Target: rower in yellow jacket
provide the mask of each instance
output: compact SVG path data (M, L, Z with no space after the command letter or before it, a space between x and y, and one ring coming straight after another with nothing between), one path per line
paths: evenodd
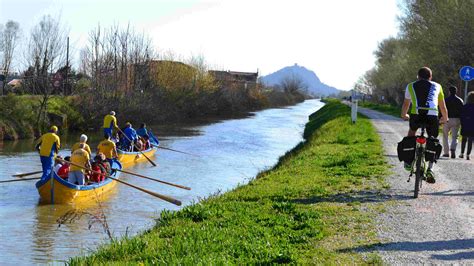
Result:
M45 179L51 176L51 172L53 168L54 160L55 155L58 153L60 146L60 139L58 135L57 136L58 129L56 126L52 126L49 132L42 135L38 141L36 147L39 151L42 165L43 172L42 179Z
M112 137L112 131L114 128L118 128L117 124L117 120L115 116L115 112L111 110L110 114L106 115L104 118L103 128L104 134L106 134Z
M71 148L71 154L76 150L80 148L80 144L84 144L84 150L86 150L91 158L91 151L90 146L86 143L88 138L87 135L83 134L80 137L80 141L74 144Z

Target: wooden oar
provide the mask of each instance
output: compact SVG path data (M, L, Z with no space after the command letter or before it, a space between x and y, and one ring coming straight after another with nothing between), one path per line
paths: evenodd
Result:
M36 171L34 172L25 173L19 174L15 174L11 176L15 177L20 177L27 176L35 174L42 173L42 171Z
M0 183L16 182L21 181L36 180L42 178L40 177L32 177L32 178L16 179L6 180L0 181Z
M141 151L133 141L129 139L127 135L119 128L117 126L117 128L128 141L135 146L136 149L149 161L153 166L157 166L154 162Z
M191 190L191 188L189 187L176 184L171 183L157 179L149 177L142 175L127 171L119 169L112 169L115 170L128 174L151 180L165 184L176 187L188 190Z
M168 150L176 152L185 154L193 156L199 157L201 156L197 155L181 151L172 149L171 148L167 148L153 144L152 145L152 146L162 149Z
M178 206L182 205L181 201L178 200L165 195L162 195L158 193L139 187L129 183L113 177L107 174L104 174L107 177L118 182L134 188L143 192L169 202ZM69 163L70 164L89 171L93 173L100 174L102 175L103 173L99 172L93 170L77 164L71 162L66 162ZM60 161L65 162L67 161L61 160L63 159L58 159Z

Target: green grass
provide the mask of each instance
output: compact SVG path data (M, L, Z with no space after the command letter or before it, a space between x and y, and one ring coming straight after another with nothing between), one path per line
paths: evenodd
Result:
M397 106L386 104L379 104L368 102L363 102L359 101L358 104L359 106L375 110L382 112L386 114L392 115L398 117L400 117L401 113L401 106Z
M13 140L33 137L40 105L43 96L37 95L19 95L9 94L0 98L0 123L0 134L0 141L4 139ZM74 104L77 98L70 96L66 97L58 96L54 96L49 99L46 111L50 114L54 114L66 117L64 124L60 126L60 133L69 129L77 130L86 128L85 120L78 111ZM48 131L51 122L46 120L42 127L43 132Z
M356 125L350 123L350 108L337 102L329 101L321 110L311 116L311 121L307 124L305 134L307 141L285 155L274 169L262 173L248 184L221 195L212 197L176 212L163 211L156 227L138 236L114 241L86 257L72 258L69 262L74 265L79 264L113 263L120 264L140 263L151 264L266 264L281 263L304 264L314 263L335 264L380 263L378 255L370 252L362 254L349 251L359 247L378 243L373 217L384 208L382 203L373 203L377 198L377 193L384 187L383 176L387 174L387 166L383 156L381 142L367 118L360 116Z

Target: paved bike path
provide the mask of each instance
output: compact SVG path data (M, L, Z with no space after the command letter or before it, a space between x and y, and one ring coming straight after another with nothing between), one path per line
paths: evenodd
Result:
M387 204L387 211L381 214L378 219L378 233L384 244L375 247L379 251L385 263L392 264L411 264L415 263L440 264L461 264L474 265L474 158L469 161L465 159L449 159L441 158L433 169L436 175L437 182L433 184L428 184L424 182L418 199L413 199L414 176L408 184L408 172L404 170L402 165L397 158L396 145L408 131L408 122L376 111L363 108L359 108L359 112L369 117L376 128L383 142L387 160L392 166L393 173L387 180L391 187L386 193L387 202L396 202ZM457 150L458 155L461 149L459 143Z

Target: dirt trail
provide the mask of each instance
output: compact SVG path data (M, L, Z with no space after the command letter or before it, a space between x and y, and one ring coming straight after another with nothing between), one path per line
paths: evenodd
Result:
M387 211L379 215L378 224L378 233L384 243L377 247L385 263L392 264L411 264L415 263L440 264L463 264L474 265L474 157L469 162L465 159L451 159L441 158L433 169L436 175L437 182L433 184L424 183L418 199L413 199L414 179L407 183L408 172L404 170L397 157L396 144L407 134L408 122L376 111L360 108L360 112L371 118L383 142L388 162L393 166L393 174L387 179L391 187L387 192L387 199L394 200L396 204L387 204ZM457 149L457 155L460 151L460 143Z

